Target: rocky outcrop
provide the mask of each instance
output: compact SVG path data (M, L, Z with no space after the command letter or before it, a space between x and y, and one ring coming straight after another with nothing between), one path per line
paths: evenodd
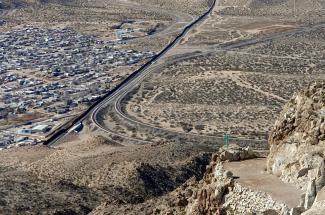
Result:
M265 170L254 178L244 179L246 173L241 175L233 168L229 168L230 161L235 165L240 165L240 169L246 167L249 172L252 164L258 165L257 161L245 166L245 160L258 158L262 155L248 148L242 148L235 145L221 148L218 152L213 155L210 163L206 168L205 173L202 178L192 177L175 190L159 198L151 199L137 206L137 214L166 214L171 215L175 214L194 215L242 215L253 214L276 215L298 215L325 214L325 132L325 83L318 83L311 86L291 99L285 107L274 127L269 140L271 146L267 162L267 170L274 175L268 175ZM270 192L269 188L284 189L289 185L280 181L275 175L279 176L283 181L295 184L299 188L303 189L304 194L293 203L284 198L278 197L282 192ZM254 186L254 183L261 184L267 175L279 182L271 181L270 187ZM112 205L103 204L92 213L93 215L110 214L102 212ZM135 210L134 206L125 206L123 213ZM242 178L238 180L230 170L232 170ZM284 190L292 193L293 189ZM293 192L298 195L303 192ZM114 209L123 207L120 205ZM282 187L272 187L277 185ZM294 186L290 187L296 190ZM114 211L110 209L105 211Z
M219 152L219 156L222 161L238 161L256 158L259 157L259 154L248 147L246 148L239 147L238 145L233 144L227 147L221 148L220 148Z
M308 210L305 212L301 214L303 215L324 215L325 213L325 201L321 201L323 202L315 202L312 207Z
M324 187L325 177L325 166L324 162L325 156L325 84L321 83L312 85L304 91L296 95L288 102L276 123L269 139L271 147L267 162L267 168L269 172L278 176L285 182L293 183L306 192L301 197L301 203L294 208L290 208L286 205L273 199L268 193L261 192L244 186L235 180L232 173L223 169L223 162L239 161L258 157L259 155L248 149L243 149L236 146L231 146L228 148L223 148L213 156L212 162L208 167L204 178L198 182L192 182L175 191L171 198L171 204L167 214L289 214L293 215L297 214L313 214L309 211L323 211L323 201L319 200L319 191Z
M284 214L289 213L289 208L284 204L273 200L270 195L243 186L235 180L235 178L231 171L225 170L223 164L224 162L239 161L247 159L253 159L259 156L259 154L247 148L241 148L235 145L231 145L220 149L219 152L213 155L211 163L207 167L204 177L199 181L193 178L168 195L167 200L168 204L162 204L155 209L155 214L177 214L198 215L239 214Z
M194 176L189 179L175 190L159 197L149 199L144 202L137 204L131 204L108 201L103 203L91 213L92 215L115 214L139 214L172 215L176 214L191 215L250 215L255 214L274 215L299 215L305 211L304 207L305 200L302 201L302 206L291 208L281 198L277 198L271 193L260 191L255 186L249 186L237 179L229 169L227 164L244 160L258 158L260 153L255 152L247 148L242 148L230 145L229 147L222 148L212 156L210 164L206 167L205 172L202 178ZM308 204L314 206L313 196L316 191L316 183L310 183L308 195L302 196L309 199Z
M223 169L222 161L219 156L219 152L213 156L211 163L207 166L205 174L202 180L198 181L194 177L189 180L184 184L173 192L169 194L168 198L167 205L162 205L156 208L156 214L179 214L198 215L205 214L209 215L216 214L221 214L221 206L224 197L234 185L233 186L234 181L231 172L227 171Z
M304 201L302 204L306 210L312 206L318 191L324 187L325 183L325 166L324 162L325 158L325 82L311 84L307 89L296 95L287 103L275 124L269 138L270 148L270 152L267 163L267 168L269 172L280 177L283 181L293 183L300 188L307 192L303 197Z
M285 214L289 212L289 207L284 204L276 201L269 195L263 192L260 192L241 185L240 183L235 183L235 184L231 191L225 197L225 201L223 205L223 210L228 214L240 214L244 215L249 214L274 214L276 215L281 214Z
M301 214L304 215L321 215L325 214L325 188L324 188L320 191L319 191L313 204L310 209L303 213Z

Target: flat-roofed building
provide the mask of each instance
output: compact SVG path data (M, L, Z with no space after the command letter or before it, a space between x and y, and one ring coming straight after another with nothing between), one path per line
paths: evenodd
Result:
M52 128L48 125L38 125L34 127L33 126L32 131L34 133L45 133L47 132Z

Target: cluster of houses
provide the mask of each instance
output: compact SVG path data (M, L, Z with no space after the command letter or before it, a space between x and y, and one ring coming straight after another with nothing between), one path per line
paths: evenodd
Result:
M97 40L94 36L86 35L81 34L69 29L43 29L32 27L27 27L8 32L0 33L0 71L22 69L26 68L35 70L39 70L50 76L59 77L68 77L93 71L100 72L111 68L118 65L133 64L139 62L144 59L152 57L155 53L151 52L140 52L133 50L122 50L117 48L117 42Z
M117 42L97 40L94 36L81 34L69 29L42 29L28 26L13 31L0 33L0 121L35 112L46 114L49 118L60 117L75 113L76 108L83 108L97 100L101 96L105 94L120 76L110 71L121 66L133 65L137 65L152 57L156 53L150 52L140 52L130 49L128 50L120 49ZM21 128L14 128L10 130L14 136L26 136L39 133L38 128L31 125L29 129ZM19 142L27 142L31 140L23 140L19 139ZM46 129L45 133L51 130L51 126ZM0 137L2 134L1 125L0 127Z

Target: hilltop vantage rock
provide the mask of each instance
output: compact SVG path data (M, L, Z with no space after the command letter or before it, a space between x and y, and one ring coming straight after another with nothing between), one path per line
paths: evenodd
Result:
M307 209L311 207L315 201L317 193L325 186L325 164L324 166L325 153L325 82L311 84L307 89L296 95L287 103L276 122L269 139L270 147L270 153L268 157L267 166L269 172L278 176L284 181L294 184L301 189L306 190L306 194L302 198L301 206Z

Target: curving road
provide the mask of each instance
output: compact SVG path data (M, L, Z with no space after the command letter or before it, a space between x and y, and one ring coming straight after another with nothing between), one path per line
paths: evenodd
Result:
M211 46L208 48L199 52L187 53L171 61L161 63L159 60L170 50L178 44L180 40L184 38L188 33L192 29L206 19L213 10L218 0L214 0L209 10L203 15L184 28L184 30L164 49L150 61L144 65L138 70L133 73L119 85L91 107L82 115L73 122L65 127L57 131L53 137L44 144L51 145L55 143L73 130L74 127L81 123L86 119L90 117L92 123L102 131L115 135L131 141L143 143L151 143L153 142L138 138L134 138L127 135L119 133L107 127L100 122L100 111L109 106L113 108L114 113L118 114L119 117L136 126L137 127L142 127L154 130L158 130L162 132L176 134L182 136L190 136L200 138L202 137L213 138L220 141L223 137L196 134L192 134L174 131L149 124L140 121L129 117L122 110L121 102L125 96L141 83L148 75L158 70L158 68L163 67L168 64L197 56L201 56L213 53L214 54L221 54L226 51L269 41L298 33L311 31L317 28L321 28L325 27L325 23L307 27L302 27L292 31L276 33L271 35L237 42L233 42L226 44ZM239 137L238 140L246 140L259 142L260 141L268 142L265 140L252 140L251 138Z
M139 83L143 78L149 74L151 70L149 68L164 56L170 50L176 45L197 25L207 18L212 12L216 4L217 0L213 0L213 1L208 11L201 16L196 19L184 28L180 34L166 47L149 61L145 64L139 69L134 72L129 76L121 83L109 92L94 104L87 110L73 121L65 125L54 133L51 138L44 142L44 145L52 145L56 143L68 134L74 130L78 125L82 124L84 120L90 117L93 122L101 129L107 132L112 132L99 124L97 120L97 115L99 111L110 103L114 101L115 98L122 94L126 91L131 89Z
M302 27L292 31L288 32L275 33L275 34L258 38L251 39L238 42L220 45L214 47L203 51L199 53L195 53L189 54L187 53L180 57L171 61L166 62L151 66L151 67L144 71L144 75L135 80L135 83L129 86L123 92L119 94L113 102L113 111L122 119L133 125L138 128L141 127L162 132L163 133L174 134L182 136L183 135L192 137L205 138L213 138L216 140L223 140L222 136L203 135L199 134L181 132L155 126L130 117L122 110L122 100L148 75L159 70L169 64L173 63L197 56L202 56L213 53L216 54L221 54L226 51L256 44L261 43L283 37L292 35L303 32L308 32L318 28L322 28L325 27L325 24L320 24L309 27ZM107 107L104 105L99 107L92 115L92 121L97 127L106 132L108 132L128 140L139 142L152 142L143 139L130 137L129 135L119 133L108 128L99 121L98 113L102 109ZM267 139L262 139L258 140L254 139L256 137L236 137L236 140L241 141L247 141L256 142L267 143Z

